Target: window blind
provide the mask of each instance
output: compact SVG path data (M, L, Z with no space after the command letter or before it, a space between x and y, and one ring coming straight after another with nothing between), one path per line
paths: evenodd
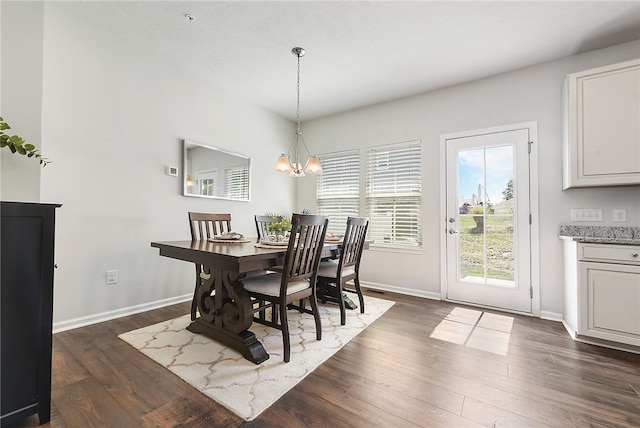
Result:
M360 191L359 190L360 184L359 151L351 151L321 155L320 158L324 172L317 178L317 211L319 215L324 215L330 217L327 233L342 234L345 232L347 216L358 216L359 210Z
M370 219L369 236L376 244L387 244L395 246L405 246L416 247L422 245L421 218L421 148L420 141L384 146L367 149L366 160L366 201L367 215Z
M249 169L243 166L238 167L225 168L225 193L226 197L236 199L249 199L249 181L248 179Z

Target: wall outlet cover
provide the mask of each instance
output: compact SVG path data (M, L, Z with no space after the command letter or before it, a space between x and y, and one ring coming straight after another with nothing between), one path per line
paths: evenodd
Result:
M626 222L626 209L614 209L613 212L613 222L619 222L623 223Z
M106 273L106 281L107 285L117 284L118 280L118 271L116 270L107 270Z

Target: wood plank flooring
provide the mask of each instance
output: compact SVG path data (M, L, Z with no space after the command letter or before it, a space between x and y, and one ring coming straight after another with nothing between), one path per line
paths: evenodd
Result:
M390 310L252 422L246 422L117 338L118 334L188 313L190 302L61 333L54 335L51 427L305 427L640 427L640 355L573 342L560 323L396 294L367 291L372 296L397 301ZM37 417L32 416L15 427L37 426Z

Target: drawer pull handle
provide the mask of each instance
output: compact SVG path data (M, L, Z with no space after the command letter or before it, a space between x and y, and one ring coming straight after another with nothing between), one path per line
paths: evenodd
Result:
M632 253L632 257L637 258L639 255L639 253Z

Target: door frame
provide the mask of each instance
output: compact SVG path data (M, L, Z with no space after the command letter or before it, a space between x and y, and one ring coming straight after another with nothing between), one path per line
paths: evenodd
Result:
M540 317L540 280L539 263L540 259L539 246L539 216L538 193L538 146L537 121L531 121L512 124L445 134L440 134L440 218L442 222L440 226L440 279L440 300L446 300L448 279L446 266L447 246L447 179L446 141L450 139L466 137L524 129L528 129L531 149L529 159L530 212L531 216L530 239L530 279L533 295L531 302L531 313L524 313Z

